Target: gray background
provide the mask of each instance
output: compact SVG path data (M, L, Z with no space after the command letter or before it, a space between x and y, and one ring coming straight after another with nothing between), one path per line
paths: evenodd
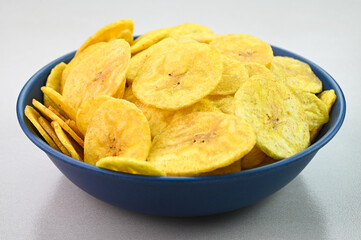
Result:
M10 1L0 0L0 54L1 82L0 154L0 239L221 239L361 239L361 206L360 113L361 91L360 76L361 52L360 1L204 1L105 1L98 3L91 1ZM18 124L15 113L16 98L25 82L39 69L52 60L79 47L85 39L99 28L121 18L132 18L135 23L135 34L141 34L152 29L190 22L207 25L217 33L245 33L256 36L269 43L292 51L312 60L326 70L337 80L344 92L347 100L347 115L343 126L334 139L323 148L301 174L287 186L272 196L250 207L225 214L208 217L182 219L148 216L113 207L94 198L77 188L62 175L41 150L31 143L22 132Z

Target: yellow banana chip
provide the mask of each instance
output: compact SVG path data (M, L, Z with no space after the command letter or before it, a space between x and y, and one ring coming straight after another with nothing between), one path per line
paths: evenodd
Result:
M261 151L256 145L250 152L241 159L242 165L242 169L250 169L254 168L258 166L269 159L273 161L274 163L274 160Z
M124 99L135 104L143 113L147 119L149 124L150 129L152 138L160 133L168 124L172 119L174 113L175 112L157 108L143 103L137 99L134 95L132 91L132 87L130 85L126 90L124 95Z
M56 92L61 93L62 91L62 75L63 71L67 65L63 62L61 62L52 69L47 79L46 84L45 86L54 89ZM49 98L48 96L44 95L43 101L45 106L47 107L52 106L56 109L57 107Z
M134 95L142 102L162 109L175 110L191 105L209 94L218 84L221 78L223 67L220 55L214 50L207 45L188 39L179 39L167 38L156 44L137 75L132 86Z
M30 106L26 106L25 109L25 115L30 121L40 134L51 147L59 151L60 150L49 135L47 133L40 124L38 118L39 120L40 115L35 109Z
M174 120L158 135L154 137L148 159L149 162L158 169L164 171L167 175L178 176L185 176L196 175L230 165L241 158L251 150L256 142L256 136L252 127L245 121L235 116L220 113L210 112L195 112Z
M56 121L52 121L51 124L52 128L53 127L56 134L59 139L63 145L67 150L70 154L72 158L82 161L82 159L78 152L77 152L70 139L63 130L59 123Z
M63 153L68 156L72 156L70 154L61 142L57 136L53 128L48 121L44 118L40 116L38 119L39 123L43 128L49 135L53 140L54 142L58 147L61 151Z
M220 168L214 170L209 172L199 174L199 176L209 176L225 174L237 172L241 171L241 161L239 160L227 166Z
M256 62L269 67L273 57L273 52L271 46L263 41L253 36L245 34L228 34L226 35L222 35L214 39L210 44L211 46L222 54L232 57L243 63L252 62Z
M127 83L132 84L132 83L136 77L139 70L142 68L145 61L148 57L152 48L152 46L134 56L132 56L129 63L129 67L127 71L126 76Z
M327 107L325 103L321 100L314 94L309 92L299 91L301 90L295 90L294 92L300 101L306 113L307 120L309 125L309 130L311 131L316 127L322 126L323 124L327 123L329 119L329 115Z
M173 122L173 120L191 113L196 112L223 112L215 106L212 102L212 101L206 98L205 98L203 99L202 99L198 102L190 106L177 110L174 114L172 120Z
M84 102L78 110L76 117L76 125L81 133L85 136L88 126L95 112L100 106L102 104L106 101L111 99L113 98L107 95L99 95L89 100L85 102Z
M162 171L158 169L157 169L151 164L143 160L139 160L128 157L121 157L118 156L114 157L109 157L103 158L96 162L96 166L103 168L109 169L110 170L128 173L135 174L143 175L156 176L166 176L166 174Z
M75 120L76 118L76 110L66 102L66 99L60 94L53 89L49 87L42 87L41 89L44 94L44 98L46 96L54 103L56 107L66 114L70 119Z
M271 70L277 79L283 83L294 89L305 91L313 93L318 93L322 91L322 83L319 79L313 72L309 65L303 62L293 58L280 56L277 56L273 58L271 66Z
M229 114L234 114L234 97L231 95L210 95L205 98L209 100L214 104L214 105L224 113Z
M207 33L212 34L213 32L212 30L205 26L199 24L189 23L185 23L172 27L170 30L167 35L169 37L182 37L189 34L202 33Z
M291 156L303 150L309 146L310 142L309 128L305 112L300 102L290 89L285 85L275 80L258 76L254 76L248 81L244 83L235 95L235 115L249 122L255 129L257 136L257 146L265 153L269 156L275 159L283 159Z
M167 37L168 32L172 29L170 28L164 28L160 29L157 29L144 34L136 39L131 47L131 54L134 55L148 48L154 44L158 42Z
M151 141L151 136L148 122L142 111L138 109L135 105L127 101L120 99L112 99L105 102L96 110L88 127L85 137L84 154L84 161L90 164L95 165L98 160L105 157L114 156L133 158L141 160L145 160L149 152Z
M318 98L323 102L324 102L327 108L329 114L330 110L331 112L332 107L335 102L337 98L337 97L334 90L332 88L331 90L327 90L322 92L318 94ZM323 125L313 128L310 132L311 143L312 142L314 142L319 132L322 128Z
M63 96L74 109L78 110L82 102L93 98L98 95L107 95L111 96L120 95L122 96L125 88L125 76L128 66L130 58L130 48L128 43L122 39L119 39L108 42L102 42L91 45L83 51L70 62L64 71L63 75L66 79L63 91Z
M54 120L52 121L57 121L62 128L82 147L84 147L84 143L83 139L79 136L56 114L52 111L47 108L42 104L36 100L34 99L33 98L32 104L45 116L49 119Z
M247 62L249 63L245 63L244 65L247 70L248 74L249 79L250 78L257 75L264 75L264 77L268 77L268 78L272 77L272 72L266 67L265 66L255 62Z
M244 82L248 80L248 74L247 69L246 69L244 64L243 64L239 61L233 58L225 56L226 55L221 55L223 66L222 78L217 86L210 94L211 95L227 95L234 94L239 88L242 84Z
M109 42L116 39L123 39L129 43L131 45L133 41L133 33L134 25L133 20L129 19L122 19L115 22L111 23L100 29L93 35L86 40L81 47L77 50L76 55L76 56L85 49L90 46L97 43L102 42Z
M187 38L188 38L198 41L196 42L204 43L208 44L215 39L218 35L213 33L207 32L197 32L193 33L190 33L182 36L182 37Z

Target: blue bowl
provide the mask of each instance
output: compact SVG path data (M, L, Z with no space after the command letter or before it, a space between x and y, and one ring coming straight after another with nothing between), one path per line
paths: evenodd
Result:
M292 57L308 63L323 83L324 89L334 89L337 96L337 99L330 114L330 120L322 129L315 143L305 150L291 157L269 165L245 171L223 175L195 177L158 177L128 174L102 169L74 159L59 152L50 147L36 132L24 114L25 105L31 105L32 99L42 100L42 93L40 89L44 84L52 68L60 62L68 62L74 57L75 51L67 54L51 62L41 69L32 77L28 81L20 92L17 103L17 117L23 131L32 142L46 153L53 162L67 178L83 190L93 196L108 203L127 209L152 215L184 217L209 215L232 211L255 203L271 195L286 185L299 174L321 148L333 138L340 128L345 117L346 105L343 93L336 81L324 70L312 62L300 56L277 47L273 47L275 55Z

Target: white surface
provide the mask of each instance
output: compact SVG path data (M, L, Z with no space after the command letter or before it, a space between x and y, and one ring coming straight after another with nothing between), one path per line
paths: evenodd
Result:
M361 82L360 75L361 54L360 1L243 1L122 1L116 0L100 4L89 1L60 1L56 4L49 1L4 1L0 1L0 27L1 31L0 46L1 90L0 175L0 239L221 239L361 239L361 177L360 122ZM90 196L79 189L62 175L41 150L31 143L21 130L16 119L15 106L18 93L27 80L39 69L50 61L79 47L84 40L99 28L111 22L123 18L132 18L135 22L135 34L140 34L152 29L190 22L207 25L217 33L247 33L258 37L270 43L300 54L320 65L338 81L347 99L347 112L345 122L336 137L321 150L301 174L294 181L269 198L250 207L222 215L189 219L179 219L148 216L113 207Z

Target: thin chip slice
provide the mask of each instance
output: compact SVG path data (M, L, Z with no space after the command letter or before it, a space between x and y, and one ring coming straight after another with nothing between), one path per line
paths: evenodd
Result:
M291 156L303 150L309 146L310 142L309 128L305 112L300 102L290 89L285 85L275 80L258 76L254 76L248 81L244 83L235 95L235 115L249 122L255 129L257 136L257 146L265 153L269 156L275 159L283 159Z
M63 145L68 151L69 152L71 157L77 160L82 160L78 153L75 149L70 140L63 130L59 123L56 121L52 121L51 124L52 128L53 127L56 134L59 139Z
M62 128L68 133L69 133L72 138L82 147L84 147L84 143L83 139L76 134L62 119L53 112L51 111L42 104L36 100L34 98L32 102L32 103L43 115L54 121L57 121Z
M44 118L40 116L38 119L38 120L40 124L43 128L49 135L53 140L54 142L58 147L61 151L63 153L68 156L72 156L70 154L61 142L57 136L53 128L49 122Z
M83 44L77 51L76 56L85 49L90 46L97 43L102 42L109 42L116 39L123 39L129 43L130 44L132 44L133 38L133 34L134 24L133 20L129 19L122 19L115 22L111 23L100 29L93 35L86 40Z
M30 106L27 105L25 108L24 113L25 111L25 115L30 121L40 134L51 147L59 151L61 150L57 147L57 146L52 139L43 128L38 121L40 115L35 109Z
M271 46L265 42L253 36L245 34L228 34L226 35L222 35L213 40L210 44L211 46L222 54L232 57L243 63L252 62L256 62L266 66L269 66L272 61L273 57L273 52Z
M130 85L126 90L124 95L124 99L135 104L143 113L147 119L149 124L150 129L152 138L160 133L168 124L172 119L174 114L174 111L170 111L162 109L157 108L143 103L135 97L132 91L132 87Z
M130 58L130 48L128 43L122 39L117 39L112 41L93 44L84 50L69 63L67 68L64 70L63 77L66 76L65 85L63 91L63 95L66 100L74 109L78 110L83 101L86 101L93 98L98 95L118 96L123 94L125 86L125 74L126 74Z
M68 126L81 138L84 139L84 134L81 133L77 126L76 122L74 120L68 119L65 121Z
M272 75L272 73L268 68L261 64L254 62L249 62L244 64L245 68L246 67L248 73L248 77L250 78L257 75L264 75L264 77L271 77Z
M157 169L151 164L143 160L139 160L128 157L121 157L118 156L114 157L109 157L103 158L96 162L96 166L98 167L105 168L110 170L128 173L135 174L143 175L156 176L166 176L166 174L162 171L158 169Z
M62 62L58 64L51 70L51 71L47 79L46 84L45 86L54 89L56 92L61 93L62 91L62 74L67 65L66 63ZM50 100L48 96L44 95L43 101L45 106L47 107L52 106L55 108L57 108L54 103Z
M223 66L222 78L217 86L210 94L211 95L227 95L234 94L239 88L242 84L244 82L248 80L248 74L247 70L244 65L239 61L233 58L225 56L226 55L221 55Z
M241 165L241 160L239 160L227 166L220 168L214 170L210 172L202 173L198 176L211 176L216 175L227 174L241 171L242 166Z
M321 100L314 94L309 92L299 91L301 90L295 90L294 92L300 101L306 113L307 120L309 125L309 130L311 131L316 127L322 126L324 124L328 122L329 118L328 110L326 104Z
M136 39L131 47L131 54L134 55L146 49L160 41L165 38L166 38L168 33L171 29L172 28L160 28L162 29L157 29L144 34Z
M242 169L251 169L257 167L262 163L266 161L268 161L268 159L272 160L274 162L275 160L263 153L256 145L250 152L241 159L242 165Z
M205 98L211 101L214 105L224 113L229 114L234 114L234 97L231 95L210 95Z
M134 158L141 160L145 160L149 152L151 141L151 136L148 122L142 111L138 109L135 105L127 101L120 99L112 99L103 103L95 112L89 125L85 136L84 161L90 164L95 165L97 161L104 157L115 156Z
M190 33L182 36L182 37L187 38L188 38L198 41L196 42L204 43L208 44L215 39L218 35L213 33L207 32L197 32L193 33Z
M54 107L50 106L47 108L51 111L64 121L64 122L68 119L67 116L66 117L64 112L64 115L63 115L57 111ZM45 117L47 117L46 115Z
M189 176L198 175L205 172L209 172L222 167L228 166L241 158L251 150L256 142L256 136L252 127L245 121L235 116L220 113L210 112L194 112L171 122L160 134L154 137L148 159L149 162L159 169L163 171L168 175L177 176Z
M277 56L273 58L271 66L271 70L278 80L292 88L298 90L314 93L318 93L322 91L322 83L318 77L314 74L312 70L308 64L293 58L280 56Z
M199 43L190 39L179 39L167 38L156 44L137 75L132 86L134 95L141 101L146 104L154 106L161 109L176 110L184 107L189 106L203 98L216 88L221 78L223 67L220 55L206 44Z
M76 118L76 111L72 106L67 103L65 98L63 96L53 89L49 87L41 87L41 90L44 94L44 96L48 96L56 106L59 109L65 113L70 119L75 120Z
M213 32L212 30L207 27L203 25L191 23L185 23L183 24L182 24L172 27L168 33L168 37L182 37L189 34L202 33L207 33L212 34Z
M134 56L132 56L129 63L129 67L126 74L126 79L127 83L132 84L132 83L136 77L139 70L142 68L145 61L147 59L152 48L153 47L150 47L145 50L139 53Z
M178 118L194 112L223 112L215 106L211 100L205 98L203 99L202 99L196 103L190 106L180 109L175 112L173 116L172 121Z
M95 112L100 106L102 104L106 101L112 99L114 99L113 98L107 95L100 95L83 103L79 109L77 113L76 120L76 124L80 132L85 136L89 124Z
M329 114L337 98L337 97L334 90L332 88L331 90L327 90L322 92L319 94L318 93L318 98L325 103L326 106ZM319 133L323 126L323 125L316 127L310 131L310 134L311 142L314 142Z

